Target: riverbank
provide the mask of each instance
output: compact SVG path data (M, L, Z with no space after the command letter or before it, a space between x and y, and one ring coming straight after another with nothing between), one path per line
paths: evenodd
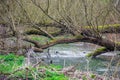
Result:
M95 72L90 70L89 66L85 68L87 69L85 70L79 69L77 68L81 66L81 64L77 64L73 65L71 63L71 67L70 65L62 66L59 64L59 65L52 63L54 64L47 64L42 60L36 63L26 62L28 61L30 60L28 58L27 61L24 60L26 60L24 56L19 56L15 55L12 53L11 53L7 55L0 55L0 63L1 61L0 68L0 80L19 80L17 79L24 80L40 80L38 79L45 80L94 80L92 79L97 80L107 80L105 79L112 80L118 80L120 79L116 79L114 76L104 75L99 75Z

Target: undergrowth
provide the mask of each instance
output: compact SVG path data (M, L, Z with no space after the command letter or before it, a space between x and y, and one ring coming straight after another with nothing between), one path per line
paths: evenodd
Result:
M18 56L11 53L12 54L4 55L0 55L0 72L3 73L12 73L10 72L14 71L15 68L19 68L22 64L24 60L24 57L22 56Z
M24 61L25 57L24 56L20 56L14 55L12 52L11 54L5 55L0 55L0 64L1 62L0 67L0 72L1 72L0 76L3 75L7 76L7 80L16 80L20 79L25 80L25 79L30 80L68 80L68 76L67 78L64 74L57 72L62 68L61 66L53 65L48 65L50 66L46 65L38 65L35 67L32 66L34 65L26 66L25 65ZM1 76L0 79L1 80Z

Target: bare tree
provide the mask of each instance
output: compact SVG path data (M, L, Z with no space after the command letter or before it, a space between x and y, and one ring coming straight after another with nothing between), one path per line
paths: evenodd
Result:
M8 35L11 35L16 39L15 42L18 46L10 47L7 53L10 52L16 52L20 50L18 49L25 49L30 47L30 44L28 45L21 43L24 42L28 42L35 45L32 46L34 47L34 51L38 51L40 52L49 47L57 44L68 43L78 42L82 41L83 42L87 42L99 45L104 47L101 51L96 53L92 53L92 56L96 56L104 52L111 51L113 51L116 46L116 50L120 50L120 45L118 42L104 38L103 35L105 33L113 33L120 32L120 25L107 25L110 24L117 23L116 19L117 15L113 14L112 7L111 9L112 4L110 1L106 2L106 3L102 1L98 0L75 0L77 1L71 0L22 0L17 1L19 0L12 1L16 4L12 5L6 0L5 1L1 1L2 10L0 15L1 17L0 21L4 20L6 26L7 23L7 27L8 26L12 33ZM46 43L42 44L40 42L33 40L29 37L31 34L40 35L44 36L50 39L50 41L46 41ZM64 35L62 36L67 35L65 34L70 34L70 38L65 38L59 39L55 36ZM53 29L51 33L49 29ZM17 8L14 10L15 6ZM0 44L4 44L5 43L0 43ZM5 13L7 14L2 14ZM112 19L111 17L112 14ZM110 21L112 20L113 22Z

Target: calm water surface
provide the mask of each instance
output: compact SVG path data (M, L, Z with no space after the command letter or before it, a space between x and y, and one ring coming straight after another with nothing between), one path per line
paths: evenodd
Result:
M99 47L101 46L94 45L89 43L84 43L80 42L80 43L63 44L60 44L49 48L49 55L48 53L48 49L47 49L42 53L37 55L40 55L38 56L37 57L46 58L46 61L47 63L48 61L48 59L52 60L54 65L60 65L64 67L68 66L73 65L79 64L79 66L77 66L77 70L78 69L82 71L86 71L87 70L100 74L102 74L106 72L107 73L109 73L109 75L113 75L111 74L116 71L119 73L120 73L120 66L116 67L118 60L119 62L120 57L118 54L117 56L115 55L120 53L120 52L114 51L116 52L111 52L103 54L99 56L95 59L86 58L85 55L93 51ZM45 57L51 57L49 58L47 58Z

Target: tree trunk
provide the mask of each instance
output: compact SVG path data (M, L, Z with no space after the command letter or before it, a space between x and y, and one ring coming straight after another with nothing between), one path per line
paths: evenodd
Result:
M61 44L66 43L67 45L67 43L82 42L86 42L91 43L105 47L100 51L97 50L95 53L92 53L92 56L95 57L98 55L99 55L104 52L113 51L116 49L116 50L120 50L120 43L117 43L107 39L103 38L99 39L101 38L87 37L85 37L81 35L76 37L75 37L71 39L63 39L53 40L43 45L39 44L37 41L35 42L28 39L24 39L24 40L32 43L36 45L34 46L41 49L45 49L49 47L53 46L57 44Z

